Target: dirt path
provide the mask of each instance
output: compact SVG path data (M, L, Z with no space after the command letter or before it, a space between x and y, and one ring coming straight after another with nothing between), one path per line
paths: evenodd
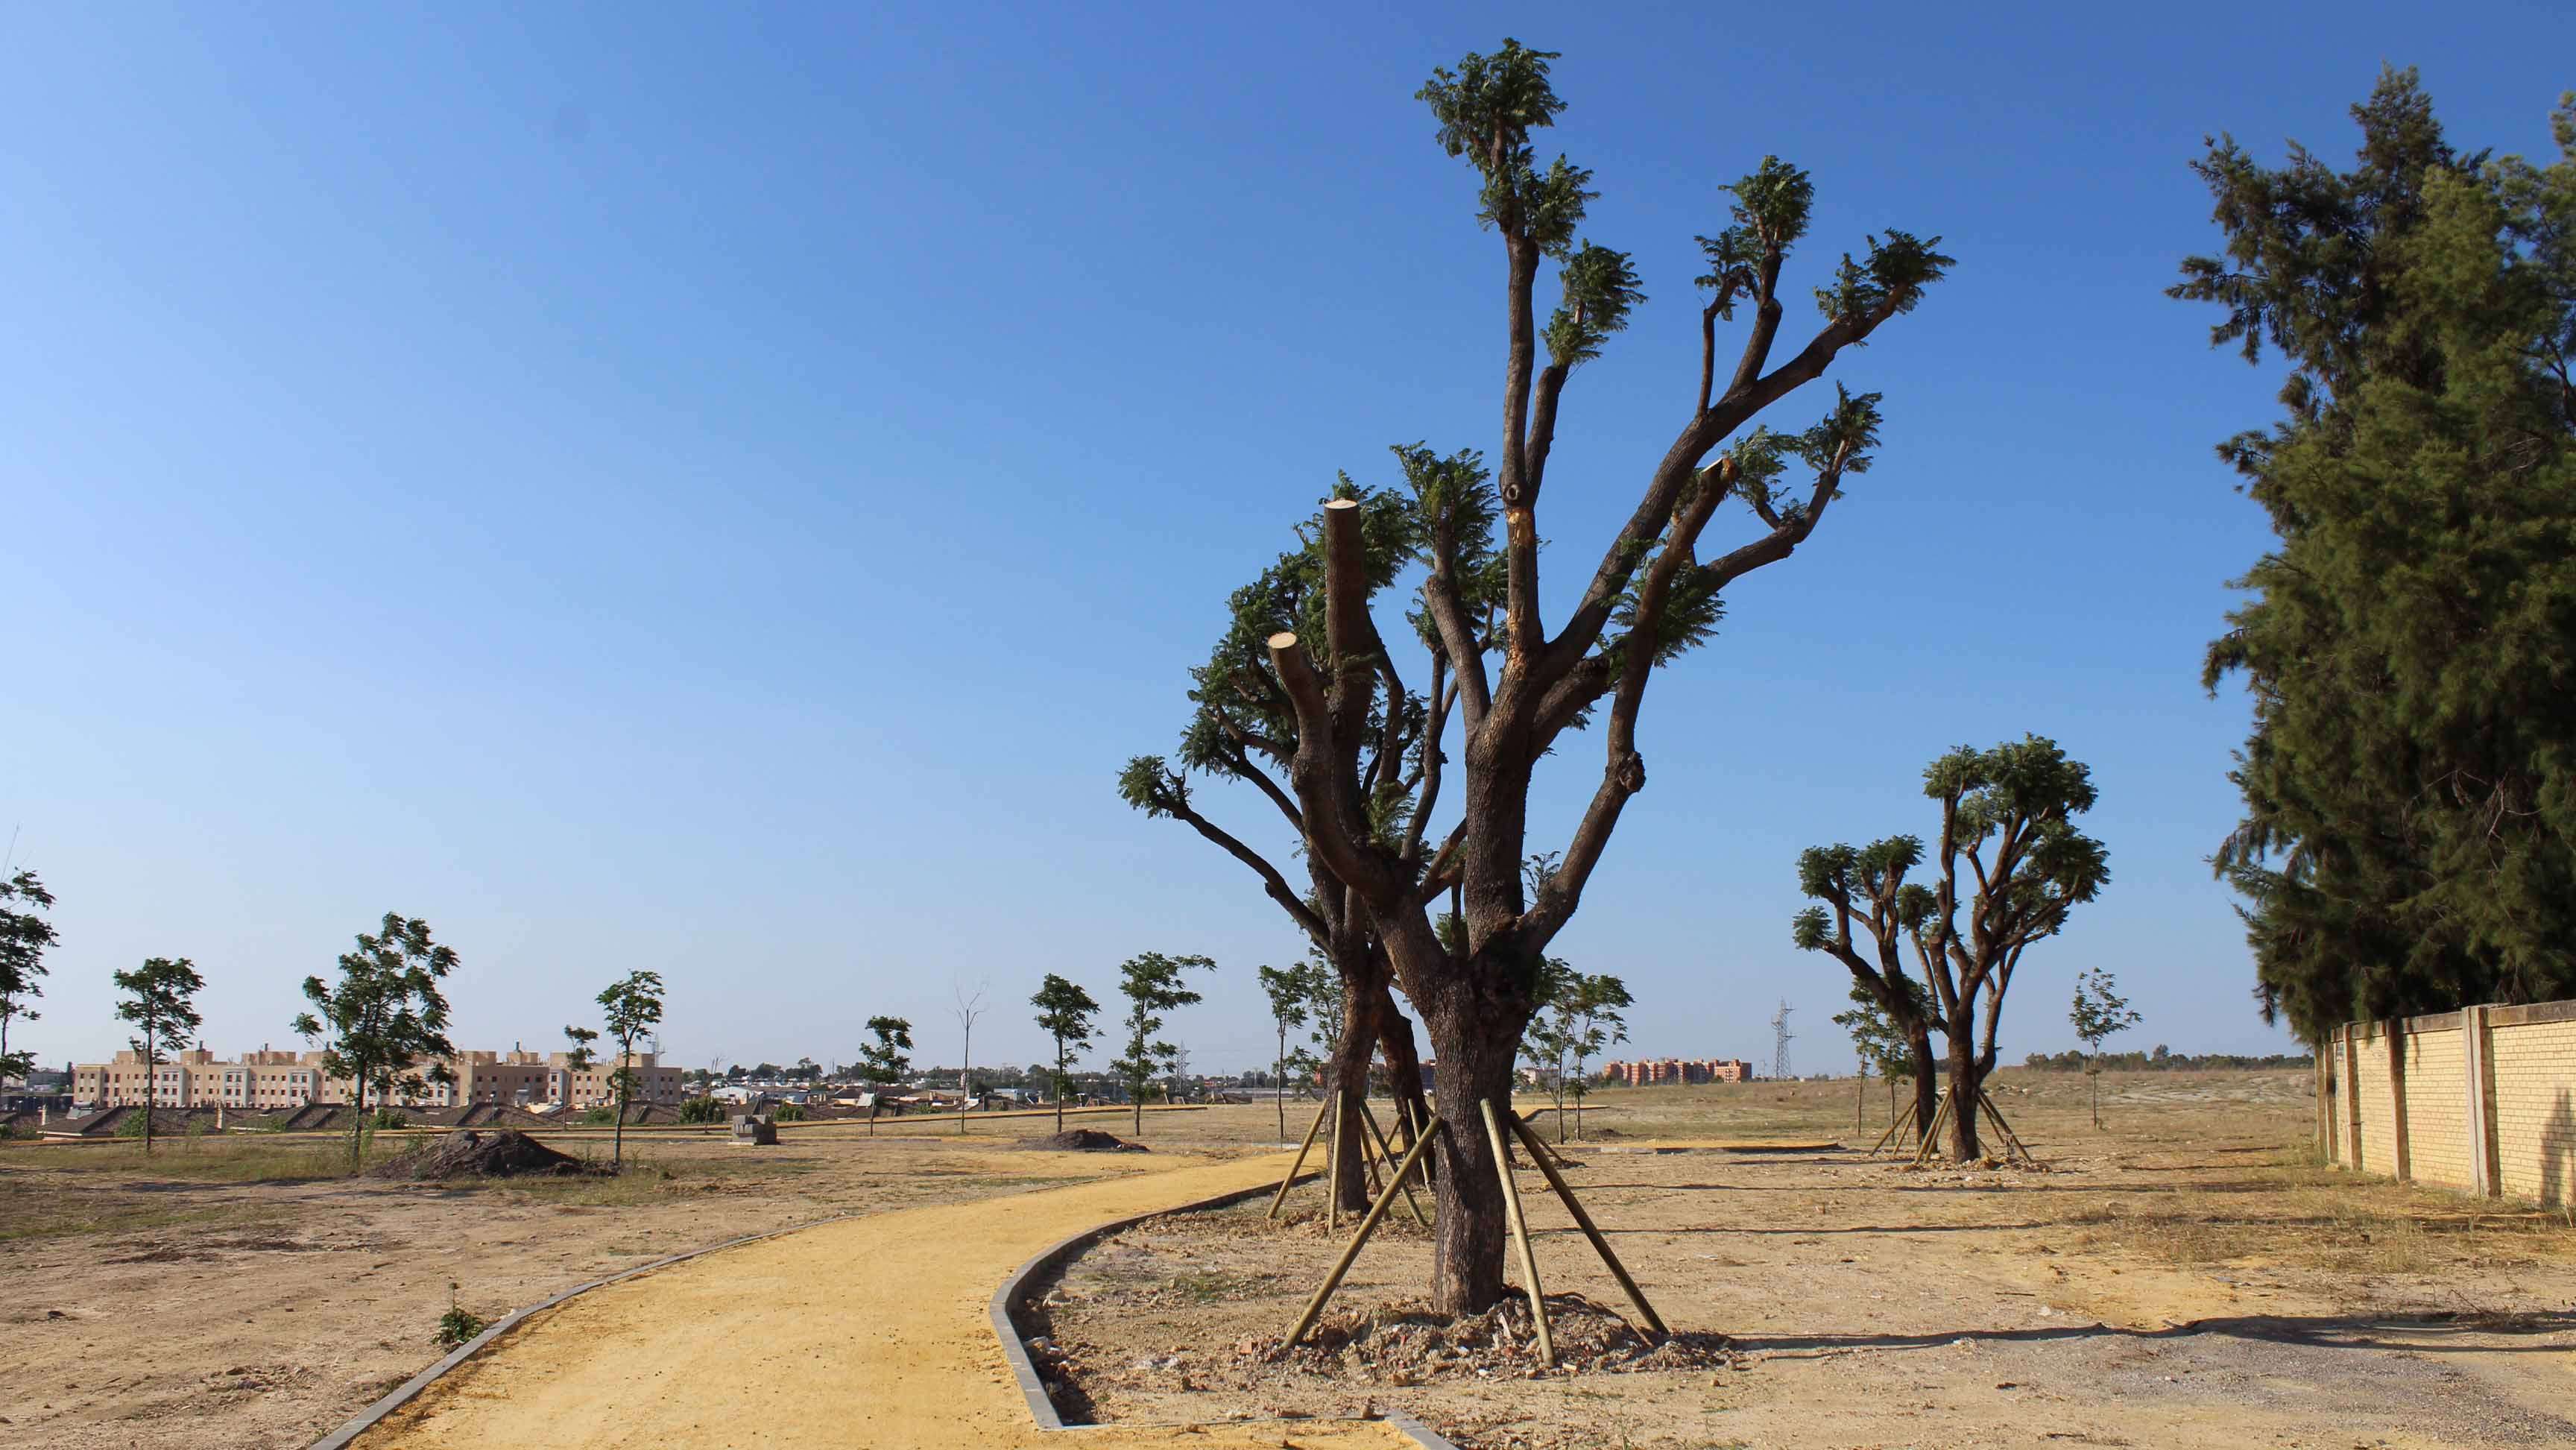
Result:
M989 1203L911 1209L831 1224L727 1251L590 1293L528 1322L358 1441L363 1450L499 1445L724 1447L733 1445L923 1447L1046 1445L1058 1439L1037 1430L996 1343L985 1312L992 1293L1012 1270L1051 1244L1095 1224L1261 1184L1283 1171L1284 1155L1226 1161L1173 1157L1169 1169ZM1283 1430L1277 1423L1198 1429L1132 1423L1083 1433L1086 1450L1172 1445L1350 1450L1407 1443L1385 1424L1319 1423Z

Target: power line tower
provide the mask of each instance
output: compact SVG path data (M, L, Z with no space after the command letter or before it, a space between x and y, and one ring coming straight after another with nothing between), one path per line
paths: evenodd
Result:
M1791 1075L1791 1061L1789 1045L1794 1036L1788 1026L1792 1010L1782 999L1771 1024L1774 1030L1775 1048L1771 1071L1774 1080L1787 1080Z

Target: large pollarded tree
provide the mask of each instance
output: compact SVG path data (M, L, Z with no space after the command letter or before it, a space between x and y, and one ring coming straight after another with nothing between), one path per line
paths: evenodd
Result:
M1927 864L1926 843L1913 835L1890 836L1865 848L1840 845L1805 850L1799 861L1801 890L1823 904L1801 909L1792 925L1796 944L1840 961L1913 1046L1919 1122L1928 1135L1935 1118L1928 1033L1941 1032L1953 1109L1947 1116L1949 1156L1961 1163L1982 1156L1976 1104L1997 1059L1998 1025L2014 976L2028 947L2060 933L2074 907L2093 900L2109 881L2106 850L2073 824L2098 798L2088 768L2044 737L2030 736L1985 750L1960 746L1935 759L1924 773L1924 794L1938 806L1938 825L1928 852L1928 884L1907 882L1907 873ZM1909 977L1903 964L1909 946L1920 978Z
M1395 578L1369 546L1372 495L1335 498L1322 510L1320 616L1264 639L1265 665L1248 681L1297 725L1285 768L1305 843L1366 912L1434 1046L1441 1118L1433 1304L1446 1312L1482 1312L1503 1295L1504 1208L1478 1105L1506 1099L1548 945L1572 918L1628 802L1646 783L1636 726L1652 674L1709 635L1725 588L1792 553L1819 526L1843 483L1867 467L1879 424L1875 394L1838 393L1820 423L1788 436L1754 426L1762 414L1916 303L1949 263L1930 242L1892 230L1842 259L1814 293L1824 324L1790 355L1778 358L1784 265L1807 229L1813 189L1805 173L1772 157L1731 187L1733 223L1702 243L1709 261L1697 387L1679 386L1680 426L1554 632L1541 609L1539 506L1568 383L1643 299L1629 256L1578 237L1591 176L1561 158L1541 168L1529 138L1564 110L1549 81L1550 54L1507 41L1495 55L1470 55L1423 87L1445 150L1470 162L1481 180L1479 220L1501 240L1506 270L1503 438L1490 476L1479 453L1402 449L1409 554L1422 565L1418 631L1430 650L1430 702L1456 703L1426 727L1409 819L1387 809L1385 729L1417 709L1372 613L1372 597ZM1601 778L1555 869L1526 887L1527 799L1538 761L1604 704ZM1461 814L1435 850L1425 844L1454 722ZM1748 536L1703 558L1702 535L1730 500L1753 518ZM1719 371L1718 323L1751 314L1730 372ZM1532 297L1551 264L1564 299L1542 327ZM1793 459L1809 476L1790 486ZM1434 911L1457 919L1444 935Z
M1176 757L1135 756L1120 774L1120 794L1134 808L1182 823L1248 867L1339 979L1338 1021L1325 1071L1327 1091L1341 1112L1330 1141L1358 1144L1372 1056L1382 1049L1392 1090L1408 1108L1397 1131L1410 1140L1410 1121L1428 1116L1413 1025L1392 1001L1392 961L1365 902L1329 868L1305 835L1306 821L1286 778L1300 739L1297 717L1273 675L1266 641L1278 631L1321 627L1324 569L1321 520L1308 520L1300 545L1230 597L1228 624L1206 663L1192 670L1191 710ZM1396 704L1373 719L1361 769L1375 817L1417 857L1423 846L1420 829L1439 793L1439 761L1423 741L1436 738L1455 699L1435 660L1431 698L1413 697L1389 674L1388 695ZM1254 785L1296 839L1307 880L1302 891L1265 854L1204 814L1192 789L1193 774ZM1415 552L1411 505L1399 494L1359 489L1344 479L1335 493L1359 506L1370 579L1379 586L1392 582ZM1345 1152L1330 1160L1331 1191L1345 1210L1360 1211L1368 1199L1362 1152Z

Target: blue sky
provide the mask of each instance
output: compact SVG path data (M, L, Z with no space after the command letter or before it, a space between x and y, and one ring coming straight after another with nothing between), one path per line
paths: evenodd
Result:
M552 1046L611 977L649 966L671 983L666 1046L679 1061L851 1058L867 1015L909 1014L927 1059L955 1060L952 986L989 984L976 1056L1028 1062L1039 1045L1021 1002L1049 970L1107 990L1134 951L1208 952L1225 970L1174 1027L1206 1069L1267 1059L1252 969L1299 947L1239 866L1114 798L1119 763L1169 746L1225 594L1275 554L1339 468L1384 483L1389 443L1496 446L1502 259L1413 92L1433 67L1511 36L1556 51L1567 116L1542 142L1597 172L1589 238L1635 252L1651 302L1570 389L1546 502L1556 609L1681 422L1696 380L1695 234L1724 225L1722 186L1773 152L1813 172L1819 203L1793 296L1874 228L1940 233L1955 276L1833 376L1886 395L1882 456L1796 558L1740 585L1718 640L1657 682L1640 730L1651 773L1561 950L1636 989L1634 1050L1767 1057L1774 1002L1797 1008L1799 1068L1845 1068L1839 973L1787 945L1800 847L1924 828L1919 769L1945 746L2045 732L2096 768L2115 885L2018 983L2006 1055L2070 1046L2063 1005L2078 966L2112 967L2148 1020L2131 1045L2264 1052L2241 934L2203 859L2235 815L2224 771L2246 709L2198 690L2199 655L2266 532L2210 445L2269 416L2276 375L2207 349L2208 314L2160 296L2180 256L2215 244L2189 160L2221 129L2275 158L2289 136L2340 159L2380 62L2417 63L2457 141L2539 153L2576 27L2558 6L2264 7L2209 30L2158 12L1622 9L1349 6L1292 13L946 5L903 9L16 7L0 19L0 480L12 686L0 700L0 825L62 899L44 1017L11 1043L84 1060L119 1043L106 976L151 954L197 960L210 1046L286 1045L298 987L389 908L425 917L465 958L452 986L460 1044ZM1532 847L1560 845L1598 764L1579 738L1540 787ZM1256 801L1216 795L1219 811L1284 851ZM1821 412L1811 389L1771 421Z

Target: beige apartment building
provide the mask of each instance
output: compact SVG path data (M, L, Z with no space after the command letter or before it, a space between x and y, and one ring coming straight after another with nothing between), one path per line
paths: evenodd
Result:
M223 1061L201 1046L176 1053L148 1070L135 1050L119 1051L112 1062L75 1065L73 1087L74 1102L107 1106L141 1105L150 1100L165 1106L212 1107L259 1111L355 1101L355 1081L325 1076L322 1053L264 1049ZM574 1070L567 1054L476 1050L445 1060L455 1079L452 1084L428 1083L422 1094L397 1096L396 1105L427 1108L474 1104L596 1106L614 1101L612 1054L586 1069ZM634 1101L676 1103L682 1096L681 1069L658 1064L655 1053L637 1053L630 1064L640 1080Z

